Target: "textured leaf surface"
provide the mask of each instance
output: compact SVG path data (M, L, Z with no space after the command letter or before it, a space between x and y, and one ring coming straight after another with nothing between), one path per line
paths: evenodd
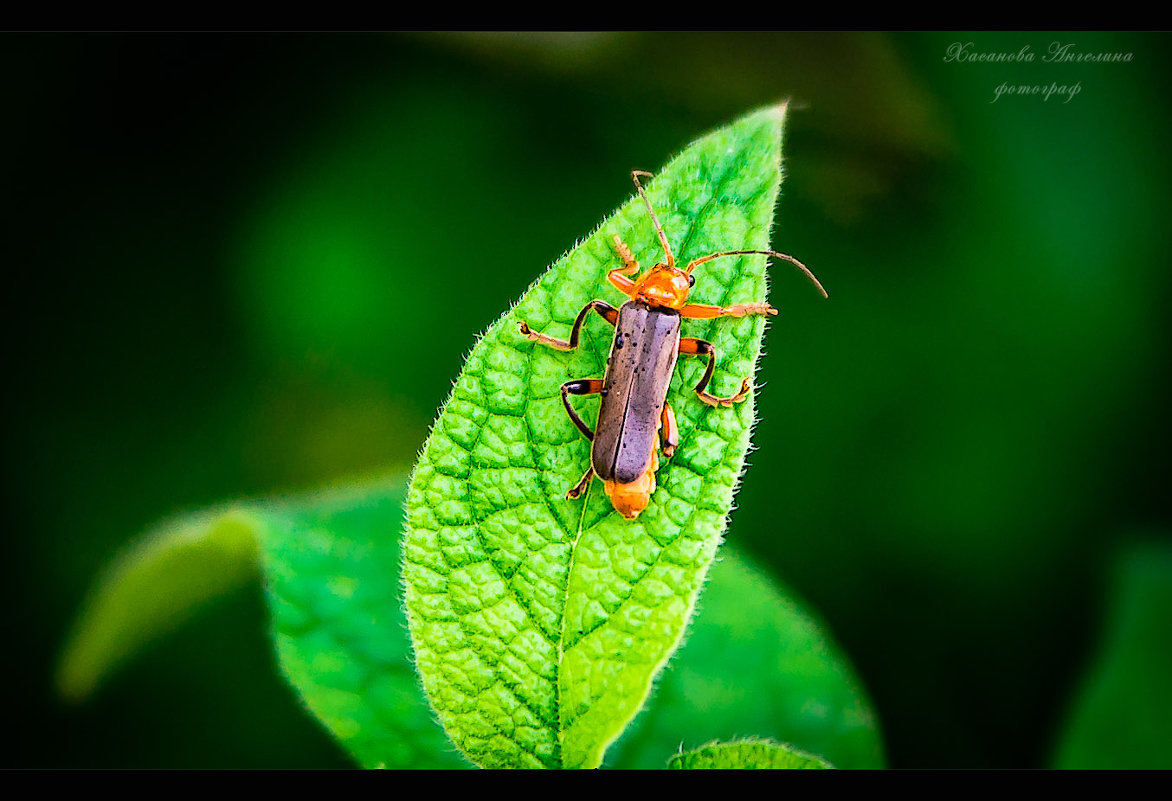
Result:
M884 764L880 734L871 706L846 657L825 630L788 593L746 562L734 548L725 546L714 565L686 641L659 681L648 705L607 756L607 764L616 768L659 769L673 753L713 741L731 741L748 736L767 737L821 755L841 768L881 768Z
M1172 548L1151 546L1132 550L1118 567L1105 637L1096 660L1077 695L1055 759L1055 767L1077 769L1172 769Z
M210 598L256 576L259 561L273 618L273 633L280 667L309 708L362 765L407 768L469 767L434 720L412 666L400 597L398 540L402 532L404 485L398 480L322 493L286 502L255 502L191 516L166 527L120 561L83 615L61 665L62 686L74 696L84 694L121 659Z
M725 526L755 417L753 397L731 409L706 407L690 392L703 370L702 359L683 359L668 394L679 421L680 447L658 474L659 488L639 520L627 522L611 509L596 480L582 501L564 498L588 465L588 446L561 408L559 386L570 379L602 376L613 330L598 318L587 321L579 350L566 354L532 343L517 331L521 319L540 332L564 339L576 314L590 299L623 300L605 281L606 272L619 264L610 240L619 233L645 268L663 258L643 204L633 198L572 251L555 263L474 347L416 467L408 497L404 571L407 610L418 666L431 702L454 741L472 760L486 767L594 767L644 701L654 678L680 641ZM648 190L679 261L726 249L766 249L780 180L780 142L784 109L761 111L697 141L657 174ZM759 316L737 320L685 321L684 335L712 340L720 356L712 391L731 395L754 370L765 324ZM726 304L766 299L765 257L721 258L698 269L693 302ZM597 400L585 398L578 408L588 422L596 415Z
M668 765L669 769L824 769L834 767L817 756L794 749L788 745L759 740L747 740L728 743L712 743L691 751L678 754L670 759Z

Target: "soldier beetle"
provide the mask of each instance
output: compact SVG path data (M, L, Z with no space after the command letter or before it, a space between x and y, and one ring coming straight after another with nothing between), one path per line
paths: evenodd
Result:
M651 177L650 173L633 170L632 179L653 223L666 259L639 277L640 265L619 235L614 235L614 247L623 264L607 274L608 281L630 299L618 309L597 298L586 305L575 318L568 340L561 340L531 330L525 322L520 322L520 332L531 340L566 352L577 348L581 328L591 309L616 328L603 379L570 380L561 386L562 402L571 421L591 443L591 464L577 485L566 493L571 500L580 496L595 476L601 480L614 508L625 518L633 521L647 506L656 486L659 450L669 459L678 445L679 433L674 413L666 398L675 364L680 355L705 356L708 360L706 371L694 389L700 400L714 407L730 407L748 397L750 379L744 378L739 393L725 398L708 393L717 358L715 347L707 341L680 336L681 320L774 314L778 311L766 302L741 303L726 307L688 303L689 292L695 283L694 268L715 259L735 255L760 254L789 261L805 273L825 298L828 294L807 267L791 256L773 251L753 250L723 251L702 256L679 269L665 233L639 177ZM575 411L569 396L598 394L602 397L596 428L592 431Z

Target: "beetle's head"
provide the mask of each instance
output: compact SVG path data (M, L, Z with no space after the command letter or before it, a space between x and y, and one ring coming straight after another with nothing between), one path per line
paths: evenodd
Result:
M686 304L690 290L696 281L688 272L667 264L659 263L636 281L634 298L652 307L661 307L678 310Z

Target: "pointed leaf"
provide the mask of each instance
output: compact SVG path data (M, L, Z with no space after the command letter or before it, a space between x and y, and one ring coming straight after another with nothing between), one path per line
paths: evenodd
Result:
M551 267L508 313L488 329L470 355L417 463L408 496L404 570L407 610L418 667L432 704L455 743L473 760L484 767L597 767L606 748L639 710L655 677L679 643L724 530L754 421L753 396L732 408L708 408L691 392L704 370L703 359L682 359L668 395L679 421L680 445L673 459L663 461L650 507L633 523L615 513L595 480L582 500L565 499L588 465L589 444L566 417L558 387L567 380L602 376L613 330L599 319L588 319L579 349L567 354L531 342L517 331L523 319L533 330L564 339L579 310L592 299L623 300L605 279L620 263L611 240L619 234L645 267L664 258L644 205L633 197L595 232ZM780 145L784 108L759 111L694 143L656 175L647 189L679 262L727 249L766 249L780 180ZM684 322L683 334L713 341L719 357L712 392L732 395L755 368L765 321L759 317ZM725 257L698 267L692 301L725 305L766 299L765 256ZM598 401L585 398L578 409L592 423Z

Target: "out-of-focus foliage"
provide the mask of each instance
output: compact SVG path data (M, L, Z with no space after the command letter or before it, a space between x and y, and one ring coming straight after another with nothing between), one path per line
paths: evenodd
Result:
M731 742L751 731L755 736L795 744L843 768L868 769L884 767L880 725L851 665L822 625L783 587L778 587L737 554L734 544L723 545L720 560L713 567L688 639L662 676L646 708L608 754L606 765L622 769L658 769L671 754L718 740Z
M347 764L275 676L258 589L239 593L148 654L83 707L62 706L50 689L57 649L94 572L134 534L168 513L411 463L475 336L604 210L625 198L629 169L656 165L700 131L786 95L795 99L787 138L785 191L774 246L809 263L832 294L821 303L797 277L775 274L769 297L782 310L766 334L754 450L728 533L826 618L874 699L893 766L1030 766L1048 764L1086 665L1098 663L1106 567L1129 538L1107 532L1172 529L1167 486L1169 323L1168 34L695 34L549 35L5 35L0 54L8 123L0 133L10 283L5 293L10 424L5 427L7 542L2 600L9 611L10 766L254 766ZM1131 53L1128 62L1044 60L1053 41L1082 53ZM994 94L1001 84L1080 87L1073 98ZM950 46L971 41L973 53L1032 53L1032 61L948 60Z
M1063 730L1054 765L1060 768L1085 768L1172 769L1172 679L1172 549L1166 546L1137 548L1122 558L1113 578L1111 602L1099 652L1074 700L1070 717Z
M85 701L103 679L153 641L175 629L200 610L202 605L258 578L256 524L245 515L224 509L162 524L116 562L98 584L64 649L56 681L60 694L71 701Z
M162 526L124 556L99 585L62 658L61 687L71 700L81 701L131 657L223 591L227 582L263 582L272 624L270 638L282 672L307 708L358 763L367 767L439 769L471 767L449 743L426 702L413 665L400 596L400 546L406 479L393 476L291 499L258 500L192 514Z

